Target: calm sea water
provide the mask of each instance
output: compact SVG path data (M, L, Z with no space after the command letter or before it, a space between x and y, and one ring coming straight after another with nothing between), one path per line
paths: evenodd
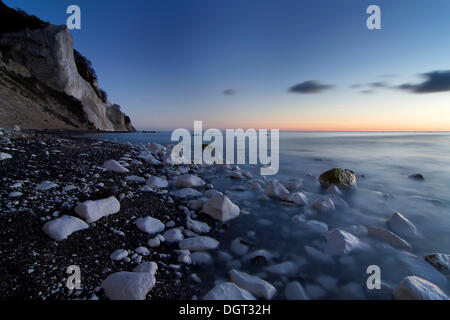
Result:
M395 285L405 276L418 275L432 281L448 292L449 286L446 278L423 261L423 255L435 252L450 253L450 133L325 133L281 132L280 137L280 171L275 177L283 182L291 178L302 178L307 171L317 177L323 172L335 167L349 168L358 175L358 188L344 197L351 209L337 211L331 215L313 215L306 209L282 205L277 201L262 203L255 198L259 195L250 188L246 191L233 191L237 186L246 185L245 181L237 181L228 178L219 172L210 173L208 178L218 190L225 192L241 207L249 211L250 215L240 217L227 231L220 235L221 247L224 251L229 251L229 244L235 237L240 237L252 243L253 249L265 249L276 254L276 262L295 261L299 267L298 274L289 279L264 273L264 268L244 264L241 270L260 275L279 287L277 298L283 298L283 286L286 281L297 280L303 284L311 297L335 299L346 298L390 298L384 291L368 291L365 286L367 277L366 267L375 264L381 267L383 281ZM291 222L292 216L299 214L328 224L330 228L346 228L356 225L386 227L385 222L396 211L401 212L417 226L421 236L409 241L413 245L412 256L370 238L363 234L357 236L372 249L329 262L320 261L308 255L305 249L305 245L321 250L325 241L323 235L312 233ZM137 144L152 142L170 144L170 132L160 132L155 134L135 133L116 134L108 133L89 135L95 138ZM228 279L227 272L230 268L217 261L216 267L205 270L199 270L198 274L219 279ZM323 192L317 183L305 183L303 190L311 201ZM420 173L425 177L424 181L411 180L407 175ZM240 166L258 175L259 166ZM256 236L249 236L248 231L254 231Z

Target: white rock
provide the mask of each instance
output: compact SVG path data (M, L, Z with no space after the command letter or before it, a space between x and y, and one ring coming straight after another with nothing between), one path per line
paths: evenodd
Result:
M400 236L402 237L411 238L417 236L418 233L416 228L414 224L400 213L399 212L395 212L387 222L388 227L395 233Z
M64 240L73 233L82 230L87 229L89 226L82 220L78 218L71 216L65 215L61 217L48 222L43 226L43 231L49 236L54 239L58 241L62 241Z
M412 246L405 240L391 232L377 227L371 226L370 225L367 229L368 231L368 235L379 240L387 243L391 245L400 249L407 250L411 250Z
M341 255L348 254L355 249L363 247L363 244L358 238L347 232L339 229L334 229L330 231L326 234L327 242L324 248L326 252L332 255Z
M217 248L219 244L220 243L216 240L210 237L204 236L198 236L200 237L189 238L182 240L179 242L179 246L181 249L185 249L195 251L213 250Z
M174 195L179 198L194 198L201 197L202 195L202 193L194 189L190 188L184 188L174 192Z
M105 199L102 199L93 201L89 200L79 204L75 207L75 211L80 217L84 218L86 222L91 223L96 221L104 217L109 215L114 214L120 211L120 204L118 200L113 196Z
M211 227L206 223L191 219L190 217L187 217L186 222L186 227L197 233L209 233L211 229Z
M193 265L212 265L214 261L212 257L209 253L205 252L195 252L191 254L190 255L190 259Z
M160 220L147 216L147 217L136 219L135 223L138 229L146 233L151 234L155 234L164 231L165 227L165 226Z
M147 256L151 253L150 252L146 247L140 246L135 249L135 252L143 256Z
M303 206L307 205L308 201L306 195L300 192L296 192L283 196L282 199L284 201L290 202L294 203L299 206Z
M135 267L133 271L136 272L147 273L151 275L151 276L155 276L156 273L158 269L158 265L154 262L152 261L150 262L144 262Z
M163 235L166 241L170 243L173 243L178 242L184 239L184 237L182 231L178 228L172 228L174 229L167 230Z
M222 222L226 222L231 220L239 216L240 212L240 208L231 201L227 196L223 195L217 195L205 202L203 206L202 212Z
M122 260L123 259L128 256L129 252L127 250L123 249L117 249L110 255L110 259L116 261Z
M293 281L293 282L288 283L285 288L285 296L287 300L309 300L309 299L304 290L304 289L301 284L297 281Z
M426 280L419 277L414 276L410 276L403 279L398 286L394 289L394 295L395 299L400 300L449 300L449 297L436 285Z
M201 187L205 185L205 182L199 177L194 175L188 174L186 174L178 177L175 184L177 188L184 188Z
M281 198L284 196L289 194L289 192L278 180L274 179L269 182L266 187L264 191L266 195L270 197Z
M106 169L110 170L117 173L127 173L130 171L127 169L118 162L114 160L109 160L105 162L104 163L102 167Z
M216 284L213 289L208 292L203 298L203 300L257 300L251 293L246 290L240 288L232 282L221 282L223 283Z
M266 271L270 273L282 276L292 276L296 274L298 270L298 266L293 262L289 261L277 264L266 267L265 270Z
M43 182L37 185L36 188L38 190L43 191L53 189L58 187L60 186L50 181L43 181Z
M249 248L249 247L244 241L243 243L241 238L235 238L231 243L231 251L235 254L239 256L243 256L248 252Z
M233 282L241 288L246 290L253 294L254 296L264 298L268 300L272 299L274 295L275 295L277 291L275 287L266 281L255 276L250 275L236 270L231 270L229 273L231 281Z
M168 182L165 178L154 176L152 176L147 179L146 183L149 187L157 189L163 188L167 188L168 186Z
M10 154L1 152L0 155L0 161L8 159L11 159L12 158L12 154L11 156Z
M149 273L141 272L118 272L110 275L103 281L102 286L107 297L112 300L145 300L147 294L154 286L156 281L154 276Z

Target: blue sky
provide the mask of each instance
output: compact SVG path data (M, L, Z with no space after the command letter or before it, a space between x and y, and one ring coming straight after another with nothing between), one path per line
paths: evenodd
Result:
M205 126L222 128L245 127L276 128L296 130L450 130L450 90L420 94L414 85L426 81L419 74L450 69L450 1L444 0L408 0L385 1L377 0L226 0L135 0L125 1L5 0L6 5L22 9L54 24L65 24L67 5L78 4L82 12L82 29L72 31L74 47L91 60L99 78L100 86L106 90L111 101L119 103L139 129L169 129L179 127L191 128L194 120L204 120ZM372 4L380 5L382 14L382 30L366 29L366 8ZM314 93L289 92L289 88L307 81L332 86ZM412 83L403 90L396 86Z

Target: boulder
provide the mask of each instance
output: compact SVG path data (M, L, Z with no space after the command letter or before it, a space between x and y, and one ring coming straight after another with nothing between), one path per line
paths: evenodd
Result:
M353 188L357 186L357 182L356 175L351 171L347 169L335 168L320 174L319 181L322 187L326 189L332 185L336 185L337 187L344 188Z
M81 217L88 223L94 222L104 217L109 215L114 214L120 211L120 204L118 200L113 196L105 199L95 200L96 201L89 200L79 204L75 208L75 212Z
M387 243L394 247L405 250L411 250L412 246L405 240L391 232L374 226L370 226L367 228L368 234L369 236L375 238L379 240Z
M168 181L164 178L156 176L150 176L146 181L146 183L149 187L157 189L163 188L167 188L168 186Z
M151 275L151 276L155 276L156 273L158 269L158 265L154 262L152 261L150 262L144 262L135 267L133 271L136 272L147 273Z
M62 241L66 239L73 233L82 230L87 229L89 226L82 220L76 217L65 215L64 216L50 221L46 223L43 227L43 231L49 236L57 241Z
M348 254L355 249L363 247L362 242L358 238L347 232L339 229L333 229L326 234L327 241L325 247L325 251L331 255L343 255Z
M306 195L301 192L296 192L284 196L283 195L282 200L285 201L293 203L299 206L306 206L308 202Z
M449 297L436 285L426 280L416 276L410 276L403 279L398 286L394 289L394 295L395 299L400 300L449 300Z
M400 236L402 237L411 238L417 236L418 234L417 230L414 224L400 213L399 212L395 212L387 222L388 227L395 233Z
M235 270L231 270L229 273L231 281L233 282L241 288L246 290L253 294L254 296L262 298L269 300L273 298L277 291L275 287L266 281L260 278Z
M280 199L289 194L289 192L278 180L274 179L269 182L268 183L264 190L265 194L270 197L276 198L280 198Z
M184 239L184 237L182 231L178 228L172 228L174 229L167 230L163 235L163 236L167 242L171 243L175 243L180 241Z
M332 212L336 210L335 204L334 203L329 196L323 196L313 202L312 207L312 208L321 213L328 213Z
M165 230L165 226L160 220L147 216L147 217L136 219L135 223L138 229L146 233L151 234L156 234L161 232Z
M109 160L105 162L104 163L102 167L106 169L110 170L117 173L127 173L130 171L127 169L118 162L114 160Z
M111 300L145 300L148 293L154 286L156 281L154 276L150 273L144 272L117 272L110 275L103 281L102 286L106 296Z
M301 284L297 281L293 281L293 282L288 283L285 288L285 298L288 300L309 300L309 299L304 290L304 289Z
M179 176L177 179L175 184L177 188L190 188L201 187L205 185L205 182L199 177L194 175L188 174L184 174L186 175Z
M197 251L213 250L215 249L219 246L219 242L216 240L210 237L204 236L197 236L199 237L188 238L180 241L178 246L182 249Z
M202 212L222 222L226 222L231 220L239 216L240 212L240 208L231 201L227 196L221 194L215 196L204 203L203 207Z
M225 282L214 285L214 288L209 291L203 298L203 300L257 300L251 293L246 290L240 288L235 284L231 282Z

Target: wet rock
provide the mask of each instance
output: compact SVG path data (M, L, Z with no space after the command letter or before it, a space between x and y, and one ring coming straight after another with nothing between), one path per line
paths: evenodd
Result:
M227 196L223 195L218 195L205 202L203 206L202 212L222 222L226 222L231 220L239 216L240 212L240 208L231 201Z
M424 259L434 267L438 270L444 274L449 275L450 275L450 255L448 254L438 253L434 253L425 256Z
M404 265L401 265L401 270L405 270L407 275L414 275L424 279L433 283L440 287L444 288L448 286L448 281L445 275L444 275L431 265L422 258L408 252L401 252L398 256L399 261Z
M357 186L357 182L356 175L351 171L347 169L335 168L321 174L319 178L319 181L322 187L326 189L332 185L336 185L337 187L344 188L353 188Z
M394 289L394 295L395 299L400 300L448 300L449 298L437 285L419 277L414 276L410 276L403 279L398 286Z
M146 217L137 219L135 223L138 229L146 233L151 234L155 234L164 231L165 227L165 225L158 219L153 218L149 216Z
M323 196L318 199L312 204L312 208L321 213L328 213L332 212L336 210L336 208L333 201L332 201L330 197L326 196Z
M291 282L286 285L284 293L287 300L309 300L309 299L304 290L301 284L297 281L292 281L294 282Z
M293 203L299 206L303 206L307 205L308 201L306 195L301 192L296 192L284 196L283 195L282 200L285 201Z
M109 215L114 214L120 211L120 204L118 200L113 196L105 199L102 199L93 201L89 200L79 204L75 208L75 212L87 222L90 223L94 222L104 217Z
M328 232L328 226L326 223L315 220L310 220L305 223L305 224L310 231L321 234Z
M339 229L333 229L326 235L327 241L325 248L326 252L332 255L343 255L348 254L355 249L362 248L363 244L358 238L347 232Z
M118 272L112 274L105 279L102 284L105 294L110 300L145 300L148 293L155 285L155 277L149 273L141 272Z
M186 227L197 233L209 233L211 229L211 227L206 223L191 219L190 217L187 217L186 222Z
M188 238L180 241L178 246L182 249L190 250L195 251L199 251L212 250L216 249L219 245L218 241L210 237L202 236L198 236L200 237Z
M109 160L105 162L104 163L102 167L106 169L110 170L117 173L127 173L130 171L127 169L118 162L114 160Z
M278 180L274 179L269 182L264 190L265 194L270 197L279 198L281 199L284 195L285 196L289 194L289 192Z
M194 198L201 197L202 195L202 193L194 189L190 188L182 188L184 189L177 190L174 194L176 197L181 198Z
M408 176L408 178L419 181L423 181L425 180L423 175L419 173L415 174L412 174Z
M209 190L208 190L204 192L204 196L208 198L212 198L218 195L222 195L222 192L216 191L218 190L211 189Z
M43 231L49 236L57 241L62 241L66 239L75 232L86 229L89 227L84 221L78 218L71 216L65 215L61 217L48 222L43 226Z
M302 187L302 180L300 179L289 179L284 185L285 188L290 191L294 191Z
M395 233L400 236L402 237L411 238L417 236L418 233L416 228L414 224L399 212L395 212L387 222L388 227Z
M147 179L146 184L147 185L152 188L158 189L163 188L167 188L168 186L168 182L165 178L154 176L152 176Z
M371 226L370 225L367 229L368 233L369 236L375 238L379 240L387 243L397 248L405 250L411 250L412 246L405 240L391 232L377 227Z
M186 174L178 177L175 184L177 188L190 188L201 187L205 185L205 182L199 177L194 175L188 174Z
M277 291L275 287L266 281L257 277L235 270L231 270L229 273L231 281L233 282L241 288L246 290L253 294L254 296L262 298L269 300L273 298Z
M240 288L235 284L231 282L224 282L215 285L213 289L208 292L203 298L203 300L257 300L251 293L246 290Z

